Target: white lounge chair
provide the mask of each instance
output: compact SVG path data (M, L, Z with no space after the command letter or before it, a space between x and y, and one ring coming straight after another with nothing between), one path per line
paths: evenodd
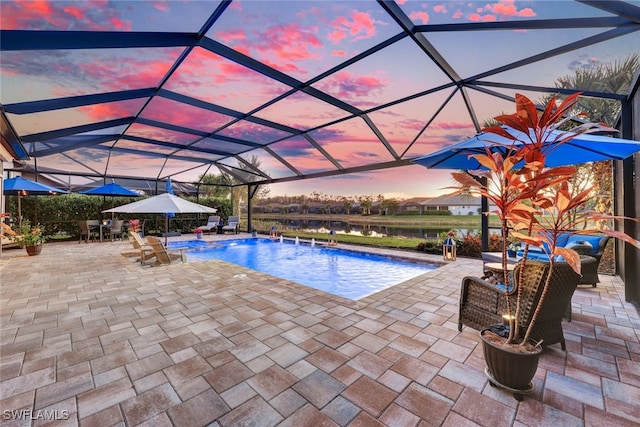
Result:
M226 225L222 227L222 232L230 231L235 233L236 235L238 232L238 230L239 216L229 216L228 220L227 225Z
M204 232L211 233L211 229L217 230L217 227L220 221L220 216L209 216L207 224L208 225L196 227L199 229L203 231Z

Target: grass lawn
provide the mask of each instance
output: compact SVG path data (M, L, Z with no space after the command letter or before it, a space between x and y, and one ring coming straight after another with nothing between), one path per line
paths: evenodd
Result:
M459 216L445 215L441 216L425 215L417 215L413 216L405 215L376 215L364 216L360 215L322 214L275 214L253 213L251 219L267 222L270 220L305 220L338 221L347 222L353 224L359 224L382 225L396 227L445 228L480 229L481 218L479 215L467 216ZM499 227L499 222L496 216L490 216L490 227Z
M317 214L260 214L252 214L252 222L255 228L262 233L268 234L268 231L274 220L301 220L338 221L361 225L365 224L386 226L400 228L427 228L441 229L445 228L456 229L480 229L481 216L424 216L390 215L382 216L378 215L364 216L359 215ZM416 250L417 245L425 240L421 238L413 238L389 236L385 237L377 237L343 234L338 234L338 242L350 244L408 250ZM304 232L296 229L287 229L279 225L279 232L284 236L290 238L298 237L309 240L314 238L319 242L327 242L327 233ZM490 226L498 226L497 217L494 221L490 221Z

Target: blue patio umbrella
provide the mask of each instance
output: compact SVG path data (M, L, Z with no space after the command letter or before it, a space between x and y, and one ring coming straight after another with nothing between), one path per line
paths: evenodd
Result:
M113 197L141 197L141 195L132 190L131 190L113 182L101 186L82 191L80 194L102 196L112 196L112 208L113 206ZM103 208L104 206L104 198L103 200ZM113 213L112 218L113 220Z
M68 191L26 179L20 176L16 176L16 177L4 180L3 183L3 193L6 195L18 195L18 223L21 227L22 218L21 211L21 196L26 195L48 195L65 194L69 193Z
M115 183L111 183L105 185L93 188L80 192L81 194L92 195L97 195L119 197L140 197L141 195L132 190Z
M569 141L558 145L557 141L572 133L555 130L549 132L543 151L547 154L547 167L562 166L607 160L623 160L640 151L640 141L624 139L592 134L579 134ZM473 137L430 154L411 160L416 164L435 169L472 170L480 169L481 166L477 160L469 156L473 154L485 154L485 147L490 147L493 152L506 152L514 142L494 133L481 132ZM504 129L520 141L530 141L527 135L505 125Z
M550 167L572 165L596 161L613 160L623 160L640 151L640 141L617 138L602 135L588 134L579 134L569 141L558 144L559 140L564 139L570 132L551 130L547 136L543 151L546 155L546 165ZM411 160L417 164L434 169L475 170L483 168L477 160L469 155L478 154L485 154L485 147L489 147L494 152L501 152L505 153L515 142L502 136L493 133L481 132L473 137L430 154ZM528 135L507 126L502 127L519 141L515 144L521 144L531 141ZM483 251L488 249L488 219L483 215L482 221ZM487 203L484 196L482 202Z

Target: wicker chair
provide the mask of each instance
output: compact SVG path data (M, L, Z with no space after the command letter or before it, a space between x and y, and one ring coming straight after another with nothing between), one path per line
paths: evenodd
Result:
M464 325L480 330L503 322L502 315L507 312L506 299L508 295L513 311L515 309L517 289L512 289L509 293L478 277L467 276L463 279L460 300L458 331ZM553 271L549 289L546 297L541 307L531 338L536 341L542 340L542 347L549 346L556 343L561 343L562 350L566 350L565 341L561 324L563 317L568 311L573 293L580 281L580 275L574 272L568 264L563 262L556 262ZM526 264L523 285L523 305L519 317L520 330L522 334L530 322L540 298L549 269L549 263L544 261L528 260ZM518 263L513 274L517 282L522 265Z

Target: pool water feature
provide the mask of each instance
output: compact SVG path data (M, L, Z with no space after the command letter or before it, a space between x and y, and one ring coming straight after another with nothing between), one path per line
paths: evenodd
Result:
M437 265L406 261L385 256L316 245L312 246L303 242L295 244L289 241L250 238L217 241L212 244L200 241L170 242L170 249L187 248L187 258L189 262L216 259L239 265L350 299L356 300L371 294L390 287L435 269Z

